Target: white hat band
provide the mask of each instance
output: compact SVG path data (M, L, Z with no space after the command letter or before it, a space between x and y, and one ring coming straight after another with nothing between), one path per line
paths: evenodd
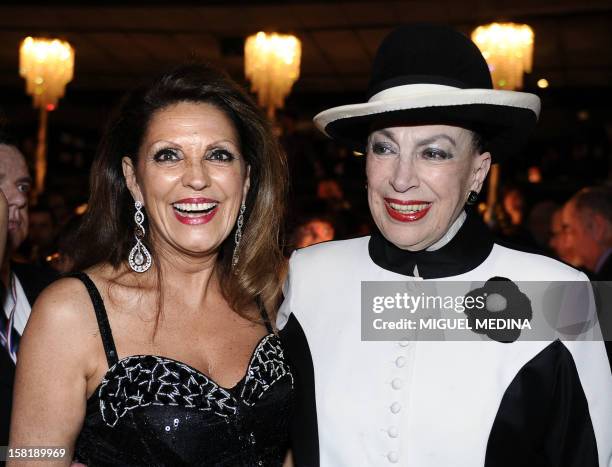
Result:
M431 84L410 84L406 85L395 86L384 90L372 96L367 102L373 102L398 98L405 97L409 97L439 92L450 91L455 91L461 89L453 86Z

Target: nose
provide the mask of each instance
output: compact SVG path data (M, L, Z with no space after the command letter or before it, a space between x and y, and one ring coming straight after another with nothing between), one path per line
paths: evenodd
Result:
M401 155L397 160L396 166L394 172L389 181L390 184L396 192L403 193L419 185L419 181L414 159L413 157Z
M182 178L183 185L199 191L211 185L208 171L204 160L198 160L187 161Z
M7 187L3 187L3 190L8 202L9 207L15 207L20 209L26 206L28 200L26 192L22 191L16 186L12 185Z

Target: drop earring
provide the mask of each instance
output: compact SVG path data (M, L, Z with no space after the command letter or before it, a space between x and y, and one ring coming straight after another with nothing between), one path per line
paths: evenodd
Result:
M140 201L136 201L134 205L136 210L134 215L134 219L136 226L134 232L136 243L129 253L128 259L128 263L131 269L136 272L142 273L148 270L152 263L151 255L141 240L145 237L145 230L143 226L145 218L144 213L142 210L143 205Z
M235 242L232 259L232 268L236 267L239 260L239 248L241 240L242 234L242 229L244 221L244 214L246 207L244 203L242 203L236 225L236 230L234 238Z

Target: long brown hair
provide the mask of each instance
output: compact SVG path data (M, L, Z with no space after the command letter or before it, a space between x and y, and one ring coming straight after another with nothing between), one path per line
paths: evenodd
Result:
M239 134L242 154L250 168L250 188L247 196L239 264L232 269L232 258L235 228L221 246L217 262L217 272L225 299L237 313L246 316L243 311L255 302L276 306L280 295L280 275L284 266L281 244L281 227L285 209L287 170L285 157L267 119L248 94L224 73L208 65L190 62L160 76L149 84L138 88L126 96L110 121L100 144L91 171L89 204L78 235L75 257L75 270L82 270L100 263L107 263L116 268L125 263L134 242L134 203L122 172L122 157L129 156L136 168L139 149L151 118L156 112L179 102L207 103L215 106L229 117ZM154 258L155 252L147 234L144 241ZM161 277L158 269L159 289Z

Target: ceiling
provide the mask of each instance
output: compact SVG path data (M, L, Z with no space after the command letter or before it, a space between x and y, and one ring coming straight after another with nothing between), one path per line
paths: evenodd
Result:
M366 87L371 62L379 43L392 27L403 22L424 21L448 24L467 34L477 25L496 20L529 22L535 32L534 70L526 79L526 89L534 88L538 78L548 78L552 89L612 89L612 0L488 0L324 1L268 1L130 2L128 7L112 0L92 2L3 2L0 6L0 92L6 106L24 102L23 81L18 75L18 49L21 39L28 35L47 35L61 37L71 42L76 50L75 77L60 105L78 105L74 100L86 103L89 96L116 94L134 85L146 76L194 55L222 66L237 79L243 80L242 46L245 37L259 30L273 30L295 33L303 42L302 74L293 91L293 97L318 95L333 96L362 93Z

